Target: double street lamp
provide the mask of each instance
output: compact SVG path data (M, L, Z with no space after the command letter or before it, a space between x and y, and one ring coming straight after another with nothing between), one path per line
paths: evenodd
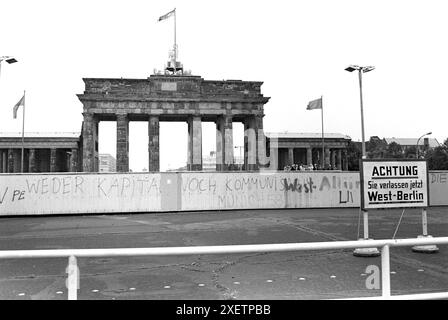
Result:
M364 126L363 104L362 87L362 73L365 73L371 71L375 69L375 67L371 66L366 66L364 67L356 65L351 65L345 69L346 71L351 72L356 71L357 69L359 78L360 96L361 118L362 140L362 158L364 159L366 158L366 154Z
M419 143L420 139L427 135L431 135L432 133L433 132L429 132L422 135L422 136L418 138L416 146L416 157L418 160L419 156Z
M361 119L362 141L362 159L366 159L366 152L364 126L363 101L362 90L362 74L369 72L376 68L372 66L365 66L351 65L344 70L349 72L358 71L360 94ZM372 256L376 256L381 255L377 248L356 248L353 254L356 256L363 256L367 257ZM364 235L363 240L369 240L368 223L368 214L367 210L362 210L363 214L363 223Z

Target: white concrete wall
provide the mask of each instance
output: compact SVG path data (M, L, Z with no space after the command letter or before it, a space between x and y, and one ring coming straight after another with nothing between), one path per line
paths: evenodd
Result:
M437 205L448 205L448 171L429 171L429 197L430 205L436 206Z
M84 213L123 212L154 211L160 210L160 174L34 174L25 174L21 175L0 175L0 215L49 214Z
M185 173L181 174L182 192L182 210L244 209L257 208L301 208L324 207L354 207L359 206L359 173L303 172L294 172L269 174L243 173Z
M359 172L300 172L253 173L239 172L231 173L205 172L171 173L150 174L146 173L128 174L0 174L0 215L101 213L112 212L153 212L195 210L215 210L269 208L307 208L330 207L360 207ZM448 171L429 172L430 196L430 205L448 205Z

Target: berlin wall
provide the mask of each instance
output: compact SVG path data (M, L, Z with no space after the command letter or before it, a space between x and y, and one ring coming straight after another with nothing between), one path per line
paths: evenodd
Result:
M228 210L232 209L285 208L359 207L360 201L359 172L334 172L328 171L314 172L301 171L297 172L188 172L166 173L92 174L81 173L73 174L0 174L0 215L78 214L89 214L113 212L156 212L202 210ZM448 171L429 172L430 205L448 205Z

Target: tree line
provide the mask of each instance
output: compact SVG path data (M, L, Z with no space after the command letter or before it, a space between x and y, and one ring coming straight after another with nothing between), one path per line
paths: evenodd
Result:
M366 144L366 155L368 159L417 159L417 150L416 146L403 146L395 142L388 143L383 139L376 137L371 137L369 141ZM424 146L420 145L418 155L418 159L426 159L428 162L428 170L448 170L448 137L440 146L433 148L424 148ZM362 157L362 147L360 142L355 142L351 141L348 146L347 150L348 160L348 169L352 171L359 171L359 161Z

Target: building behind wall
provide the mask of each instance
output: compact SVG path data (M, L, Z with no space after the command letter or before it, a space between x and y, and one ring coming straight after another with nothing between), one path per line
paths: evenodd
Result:
M304 133L280 132L278 133L266 133L267 145L267 149L270 153L269 158L271 162L271 169L280 170L284 170L285 167L295 165L301 165L308 168L314 167L319 169L325 169L348 170L347 148L351 138L346 135L335 133L324 133L324 153L322 154L322 133ZM324 157L324 167L322 168L322 157Z
M79 132L70 132L66 133L56 132L52 133L36 132L24 133L24 139L23 172L29 173L46 172L76 172L81 171L82 167L81 159L82 155ZM21 133L0 133L0 173L20 173L22 170L22 137Z
M116 172L116 160L112 155L108 154L99 154L99 172Z

